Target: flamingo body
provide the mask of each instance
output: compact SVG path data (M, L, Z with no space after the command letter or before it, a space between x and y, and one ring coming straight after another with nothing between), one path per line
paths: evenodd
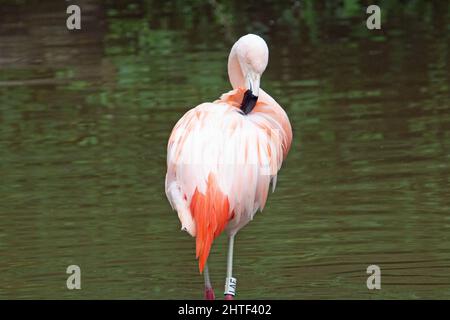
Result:
M229 236L233 236L252 219L257 211L264 208L267 199L270 183L275 188L277 174L289 150L292 139L292 129L286 113L273 98L259 88L259 77L265 69L268 58L268 50L264 40L254 35L248 35L241 38L232 48L228 63L228 72L233 89L212 103L203 103L185 113L175 126L169 138L167 154L166 194L172 206L177 212L183 229L196 238L196 255L199 260L199 268L202 273L208 257L213 240L226 230ZM246 91L247 80L253 92L257 94L257 101L250 113L244 114L240 108Z

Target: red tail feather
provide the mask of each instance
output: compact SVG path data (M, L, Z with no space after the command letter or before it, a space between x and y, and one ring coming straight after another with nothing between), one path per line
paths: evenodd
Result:
M207 184L206 194L201 193L196 189L192 198L190 209L196 224L196 228L197 232L196 237L196 256L199 260L199 269L201 274L207 260L213 240L223 231L229 220L229 202L227 196L222 193L217 184L215 178L212 174L209 174Z

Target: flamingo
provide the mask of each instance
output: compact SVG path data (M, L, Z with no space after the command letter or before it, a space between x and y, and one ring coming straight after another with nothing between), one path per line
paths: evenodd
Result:
M182 230L196 238L196 256L198 260L199 270L204 275L205 291L205 299L212 300L216 298L211 284L207 262L213 240L226 230L229 240L224 296L226 300L233 300L236 293L237 280L232 275L234 241L236 233L250 221L258 210L262 211L265 205L271 183L274 192L278 172L289 151L292 140L292 128L286 113L275 100L260 87L260 79L268 63L269 52L266 42L259 36L252 34L243 35L233 46L228 57L228 74L233 90L223 94L217 101L203 103L187 111L175 125L169 138L167 152L167 171L165 183L166 195L173 209L177 211Z

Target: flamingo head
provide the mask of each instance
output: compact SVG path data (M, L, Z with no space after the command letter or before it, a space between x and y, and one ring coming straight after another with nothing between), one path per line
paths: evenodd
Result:
M229 71L230 79L234 87L245 86L246 91L242 102L241 109L245 114L250 113L256 104L259 95L260 81L262 74L267 67L269 52L266 42L259 36L252 34L247 34L239 39L234 45L230 53ZM237 66L239 70L235 70ZM237 59L237 65L235 62Z

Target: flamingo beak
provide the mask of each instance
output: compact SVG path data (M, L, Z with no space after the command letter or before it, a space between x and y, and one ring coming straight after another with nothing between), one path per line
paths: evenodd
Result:
M251 91L254 96L258 97L259 93L260 83L260 76L258 73L251 71L247 73L246 79L247 85L247 89Z
M243 112L245 115L251 112L255 106L258 99L259 90L260 84L260 75L254 72L249 72L246 77L246 91L240 108Z

